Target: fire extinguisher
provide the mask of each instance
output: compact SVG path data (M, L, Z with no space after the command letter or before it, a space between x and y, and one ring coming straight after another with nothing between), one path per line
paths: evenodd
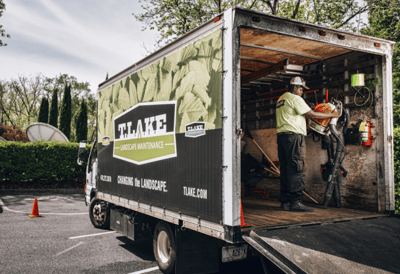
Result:
M371 133L371 128L373 128L374 127L372 123L367 121L362 121L360 125L359 131L361 135L361 141L363 146L368 146L368 147L372 146L372 140L374 139Z

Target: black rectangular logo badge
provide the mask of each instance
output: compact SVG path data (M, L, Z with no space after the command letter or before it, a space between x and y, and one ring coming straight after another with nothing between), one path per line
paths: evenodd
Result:
M185 127L185 137L196 138L202 136L206 134L205 126L205 122L195 122L193 123L187 124Z

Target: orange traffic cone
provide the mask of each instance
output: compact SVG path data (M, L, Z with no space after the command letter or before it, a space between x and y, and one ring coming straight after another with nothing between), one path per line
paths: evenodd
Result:
M41 215L39 215L38 204L38 202L36 198L35 199L33 204L32 213L32 214L28 216L31 217L41 217Z
M246 227L251 226L251 225L244 222L244 217L243 213L242 202L241 203L241 227Z

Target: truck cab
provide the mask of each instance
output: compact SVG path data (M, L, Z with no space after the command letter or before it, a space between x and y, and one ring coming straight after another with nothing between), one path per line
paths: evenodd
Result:
M97 140L95 139L91 148L86 165L85 186L84 185L85 195L85 205L89 205L93 197L95 197L96 193L97 186L96 182L97 170ZM81 165L85 164L85 154L86 144L91 141L80 141L78 156L77 163Z

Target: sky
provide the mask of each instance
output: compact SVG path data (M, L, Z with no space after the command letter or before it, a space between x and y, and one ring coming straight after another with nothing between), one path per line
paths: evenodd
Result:
M132 13L139 13L144 12L137 0L120 0L116 1L106 0L86 0L82 1L76 0L63 1L59 0L4 0L6 9L0 19L0 23L7 34L11 35L11 39L1 38L8 45L0 48L0 80L9 80L20 75L35 76L39 73L51 78L61 74L66 74L76 77L79 82L89 82L91 90L95 94L100 83L104 81L107 73L110 77L132 65L147 55L143 45L150 46L154 45L156 37L156 31L141 31L143 24L135 19Z
M156 38L156 31L141 31L143 24L135 19L132 13L137 14L143 12L138 0L66 0L4 0L6 7L0 22L7 34L11 34L11 39L2 39L8 46L0 48L0 80L9 80L20 75L29 76L35 76L40 73L47 77L53 78L57 75L66 74L76 77L79 82L89 82L92 91L95 95L98 85L104 81L107 73L110 77L136 63L147 55L144 45L150 48L154 45ZM364 0L358 0L361 4Z

